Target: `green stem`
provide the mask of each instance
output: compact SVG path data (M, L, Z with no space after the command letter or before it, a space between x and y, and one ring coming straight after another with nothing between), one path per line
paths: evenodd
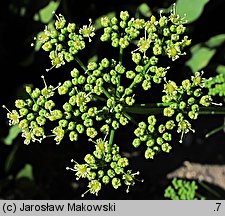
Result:
M115 131L113 128L110 132L110 135L108 147L108 151L110 154L111 150L113 143L115 132Z
M123 110L122 112L128 120L129 120L136 125L137 125L137 123L128 113Z
M76 56L75 55L75 59L76 61L85 72L87 71L87 68L80 59Z
M122 64L123 52L124 49L121 47L120 46L119 59L119 63L121 63Z
M163 109L165 108L159 107L124 107L124 111L129 112L127 113L140 114L144 115L155 114L161 114L163 113Z
M138 104L131 107L124 107L124 110L129 113L140 114L146 115L151 114L161 114L163 111L164 107L166 107L170 105L172 103L156 103L154 104ZM225 115L225 108L217 107L200 107L199 115Z
M225 108L223 107L200 107L200 109L199 114L206 115L225 115Z
M105 95L108 99L112 97L107 90L103 87L102 86L102 90Z
M199 184L209 192L218 198L221 198L220 194L219 194L214 190L201 181L199 181Z
M147 69L148 69L151 63L150 60L144 67L144 69L143 73L145 73Z
M225 127L225 125L221 125L220 127L214 129L205 135L206 139L207 138L220 131L224 129Z
M96 100L105 102L106 100L106 99L97 95L92 96L96 99Z

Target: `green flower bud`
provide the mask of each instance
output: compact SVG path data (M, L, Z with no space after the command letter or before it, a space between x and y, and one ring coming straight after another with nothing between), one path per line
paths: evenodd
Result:
M186 108L186 103L183 101L182 100L179 104L179 108L182 110Z
M19 112L20 116L26 116L28 113L29 112L27 108L23 108L19 109Z
M193 111L189 111L188 114L189 118L193 119L197 119L198 115L199 114Z
M59 126L63 127L61 128L67 127L68 123L68 120L64 119L61 119L59 122Z
M168 142L172 140L172 135L169 133L167 132L163 134L162 137L164 140Z
M95 163L95 159L93 155L89 154L87 154L84 159L86 163L90 164L94 164Z
M51 100L47 101L45 103L45 109L49 110L53 110L52 109L55 105L55 103Z
M155 125L156 123L156 119L154 115L150 115L148 118L148 123L151 125Z
M153 146L155 144L155 140L152 138L151 138L147 140L146 145L149 147Z
M115 176L115 172L111 169L110 168L107 172L107 175L111 178L113 178Z
M151 148L147 148L147 150L145 152L145 158L147 159L151 158L149 159L154 159L155 153Z
M46 121L46 118L42 116L38 116L36 119L37 122L39 126L41 126L45 125Z
M104 27L108 27L110 25L110 21L109 17L105 16L106 17L102 17L100 21L101 21L101 25Z
M19 109L20 109L24 108L26 104L24 100L20 99L19 99L15 101L15 106Z
M158 145L162 145L164 142L163 138L162 137L158 137L156 140L156 141Z
M207 107L211 105L212 104L212 100L211 96L207 95L203 96L202 96L199 102L200 104Z
M104 184L108 184L110 181L110 177L106 175L102 177L102 181Z
M126 74L126 78L130 79L134 79L135 75L136 75L135 72L131 71L127 71Z
M28 113L30 114L27 114L27 119L28 121L32 121L35 117L36 116L32 113Z
M19 125L19 129L20 127L23 131L24 130L28 128L28 123L30 122L26 119L22 119L19 123L18 127Z
M165 143L161 145L162 152L163 151L167 153L169 153L170 152L172 148L168 143Z
M120 158L117 162L117 164L121 167L125 167L129 165L128 159L124 157L122 158Z
M164 125L162 124L160 125L159 125L158 129L159 133L164 133L165 129L166 129Z
M84 133L84 129L85 130L83 125L81 124L77 124L76 127L77 132L81 134L82 133Z
M135 148L139 147L140 143L141 145L141 140L139 138L135 138L132 143L132 144Z
M95 138L93 137L97 136L97 131L92 127L88 127L86 131L87 136L91 138Z
M126 21L128 20L129 16L129 15L128 11L122 11L121 10L120 15L121 20Z
M139 63L141 60L141 54L139 53L132 53L132 61L136 63L136 64L140 64Z
M72 141L78 141L78 135L75 131L71 131L69 134L69 137L70 141L74 142Z
M166 122L165 126L167 130L172 130L175 126L175 124L173 120L170 120Z
M171 117L172 117L175 112L174 109L171 108L171 107L168 107L164 108L163 112L164 116Z
M120 179L116 178L113 178L112 181L112 186L116 189L118 189L121 185L121 183Z

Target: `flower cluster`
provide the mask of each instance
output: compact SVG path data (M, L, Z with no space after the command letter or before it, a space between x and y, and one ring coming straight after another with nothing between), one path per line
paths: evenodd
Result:
M58 15L55 14L57 19L56 20L53 28L48 27L46 26L45 30L39 34L38 39L37 37L37 42L41 44L42 49L49 53L49 56L51 60L52 68L58 68L65 64L66 62L70 62L74 60L74 57L79 51L84 49L86 45L86 38L90 43L92 37L95 36L95 29L90 20L89 26L85 25L81 28L78 29L75 23L67 23L67 22L64 16L60 14Z
M201 77L201 73L197 72L193 75L189 81L189 79L183 80L181 86L179 86L173 81L165 81L162 99L162 105L164 105L163 112L164 119L159 121L157 119L155 115L150 115L147 119L147 124L143 121L139 122L137 128L133 131L136 137L133 141L133 146L137 148L144 141L147 147L145 154L145 159L153 159L156 154L161 151L168 153L170 152L172 148L171 144L172 139L172 135L175 131L181 134L180 142L183 142L183 135L191 131L194 132L191 123L192 120L196 120L199 114L200 106L208 107L212 102L211 96L205 95L204 96L203 91L204 83L205 79Z
M198 188L198 186L194 180L192 181L185 180L181 179L173 178L172 183L172 184L167 187L164 194L164 197L173 200L198 200L199 198L197 195L196 191ZM201 199L204 199L202 196Z
M88 187L89 189L81 196L84 196L88 191L92 194L98 195L99 192L104 185L111 185L115 189L117 189L124 184L127 188L126 192L129 192L129 187L134 185L136 180L139 180L134 177L140 173L138 172L134 173L130 170L126 170L129 164L128 158L121 156L119 150L119 146L115 144L109 144L107 141L100 139L95 140L97 141L90 140L95 143L95 149L93 154L87 154L84 158L85 163L80 164L73 160L71 161L75 163L73 168L67 167L67 170L71 170L75 172L76 177L77 180L81 178L87 178L89 182Z
M62 15L57 15L53 28L48 27L38 36L37 41L42 44L42 49L49 53L52 65L51 69L60 67L69 62L73 61L75 65L70 71L70 77L55 87L47 85L43 76L44 88L40 89L27 86L26 91L29 96L29 99L18 99L15 103L16 108L11 111L4 106L8 111L7 115L10 125L19 125L22 131L22 135L25 139L24 143L41 142L46 138L53 138L56 144L60 144L66 136L72 142L78 141L83 136L95 143L95 149L92 154L87 154L84 159L84 163L80 164L74 161L74 168L67 168L76 172L77 179L84 178L89 179L88 192L97 195L103 185L110 185L116 189L124 184L129 192L129 187L134 185L137 173L133 173L128 167L129 163L127 157L122 157L119 151L119 145L114 144L114 137L119 129L135 126L134 131L135 137L132 143L136 149L143 141L147 147L145 153L146 159L153 159L158 152L170 152L172 148L172 133L181 133L181 143L184 134L193 131L191 121L196 120L201 106L209 107L212 103L212 97L202 92L206 82L200 73L196 73L189 79L183 80L179 87L173 80L165 80L170 69L161 58L173 61L185 54L184 50L191 42L185 34L185 21L173 10L168 14L159 14L158 18L152 15L150 19L146 21L141 18L134 18L126 11L122 11L117 18L102 17L101 22L103 32L100 37L100 41L110 43L113 48L119 48L117 58L108 57L109 52L101 59L88 61L85 65L79 57L79 51L87 48L86 44L90 42L95 35L95 29L91 22L79 29L75 23L68 23ZM146 100L146 104L137 104L140 91L145 92L149 99L156 92L151 92L153 85L163 86L161 107L157 107L158 101L156 101L156 107L160 112L161 118L152 112L149 106L147 117L144 121L136 120L137 116L133 115L136 106L147 108L150 101ZM109 142L100 137L102 136L110 134ZM132 61L126 63L123 59L124 55Z
M127 48L131 43L132 45L136 39L136 44L137 48L132 52L134 61L136 63L141 61L148 62L148 58L152 56L166 55L174 61L181 55L186 54L182 51L186 46L190 45L190 41L187 36L183 36L186 29L183 24L185 24L185 20L175 13L175 10L172 10L170 14L165 16L160 13L160 17L157 19L153 14L147 22L143 19L139 18L130 17L130 14L126 11L121 11L119 18L114 17L112 18L104 17L101 19L101 23L104 28L104 32L101 37L101 41L111 41L111 45L114 47L119 47L123 49Z

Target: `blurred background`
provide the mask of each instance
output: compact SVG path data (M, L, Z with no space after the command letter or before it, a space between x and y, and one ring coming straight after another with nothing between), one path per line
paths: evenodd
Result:
M64 15L66 19L79 25L88 24L89 17L96 23L102 15L111 14L117 15L121 10L127 10L134 16L143 16L147 18L152 14L157 13L162 9L166 10L170 9L173 3L177 3L177 9L182 16L185 12L188 20L187 27L187 34L192 40L191 48L184 57L172 63L171 67L175 77L178 81L190 76L193 72L203 70L205 78L219 74L225 74L225 26L224 22L225 0L179 0L175 1L169 0L159 1L155 0L115 1L96 1L86 0L82 1L64 0L9 0L1 2L0 37L0 63L1 67L0 92L0 104L12 108L16 99L24 96L24 84L30 84L36 86L43 86L42 81L40 77L50 65L48 54L36 47L30 46L34 41L34 37L50 22L54 19L53 10ZM82 144L61 143L58 147L54 142L31 144L27 146L23 144L23 139L18 134L18 130L9 127L5 110L0 108L0 199L81 199L81 195L86 189L86 182L76 181L74 174L66 171L65 167L69 165L71 158L78 157ZM224 115L205 115L199 117L194 126L196 133L186 135L183 145L175 144L172 153L160 156L152 161L147 161L137 152L130 153L133 170L139 170L144 181L131 188L130 193L126 194L124 188L116 190L108 189L101 192L98 197L87 195L86 199L164 199L163 193L170 180L168 174L182 167L185 161L196 163L203 165L221 167L216 172L208 174L208 179L203 174L203 180L216 192L217 196L202 188L202 193L209 199L223 199L225 186L222 177L224 177L225 153ZM63 69L59 69L56 76L46 74L47 83L58 83L60 79L64 80ZM81 54L87 59L91 58L99 48L99 44L93 44L87 52ZM216 129L215 133L205 139L205 135ZM217 97L218 102L223 102L224 97ZM129 131L124 130L122 137L126 135ZM217 176L221 174L219 181Z

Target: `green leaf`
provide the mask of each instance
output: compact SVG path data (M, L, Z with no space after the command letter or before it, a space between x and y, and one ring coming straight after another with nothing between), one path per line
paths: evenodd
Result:
M190 67L193 72L195 72L199 71L208 65L209 62L215 53L217 51L214 49L210 49L205 47L201 47L197 48L195 46L191 49L192 55L192 57L184 64Z
M211 48L215 48L218 47L225 42L225 34L221 34L214 36L209 39L206 43L207 46Z
M93 55L92 57L88 59L88 63L93 62L97 62L98 60L98 55Z
M50 22L54 15L54 13L52 12L56 11L59 6L60 2L61 1L50 1L48 5L42 9L40 10L38 14L35 14L34 19L34 20L39 21L43 23L47 23L46 24Z
M3 139L3 143L7 145L11 145L13 142L13 141L18 135L21 131L21 129L17 126L19 125L15 125L11 127L10 126L9 132L6 138Z
M33 180L33 169L31 165L29 164L25 164L25 165L16 176L16 179L23 178L24 178L24 177L29 179L32 180Z
M222 74L225 76L225 66L223 65L219 65L218 67L217 65L216 71L217 73Z
M188 23L194 22L196 20L200 17L204 9L204 6L210 1L208 0L177 0L176 6L176 10L177 14L178 14L182 17L186 16L185 18L187 19Z
M150 17L152 14L150 7L145 3L142 3L138 8L138 10L142 15L146 17Z

